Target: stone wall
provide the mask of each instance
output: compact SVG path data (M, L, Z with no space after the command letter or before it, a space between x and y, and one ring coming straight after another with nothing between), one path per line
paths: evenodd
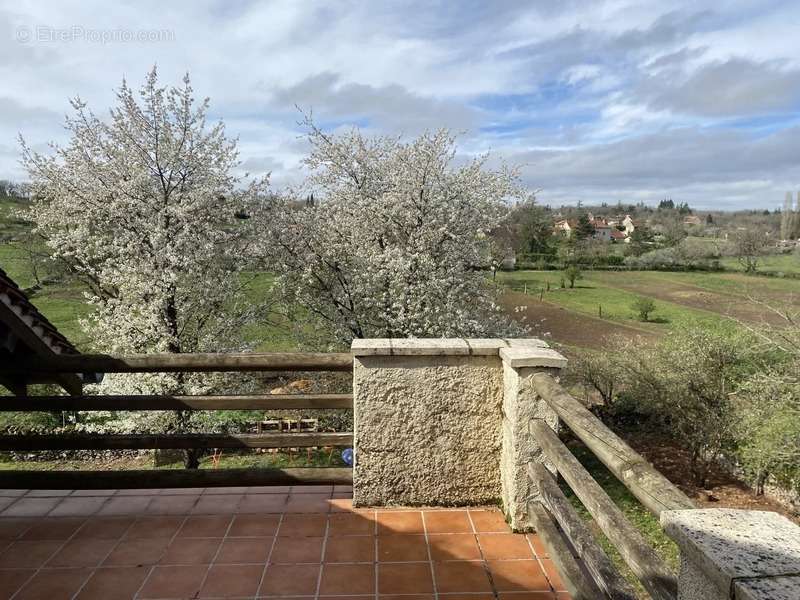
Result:
M545 370L555 372L567 361L538 339L499 340L428 339L354 340L354 433L355 437L354 504L358 506L405 505L476 505L502 502L514 527L525 528L524 502L531 493L525 471L527 462L538 457L538 448L528 435L528 419L542 415L555 427L556 420L537 399L527 379L533 372Z

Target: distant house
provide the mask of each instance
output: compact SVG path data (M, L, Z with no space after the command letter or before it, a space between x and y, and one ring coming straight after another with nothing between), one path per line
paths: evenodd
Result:
M699 216L693 215L688 215L684 217L683 222L684 225L703 225L703 220Z
M614 242L629 242L629 239L625 232L621 231L616 228L612 228L611 233L611 240Z
M624 228L626 237L628 237L632 234L635 229L635 224L633 220L630 215L626 215L622 221L622 225Z
M570 237L573 231L577 225L577 220L573 219L562 219L555 222L554 227L554 233L563 235L566 237Z

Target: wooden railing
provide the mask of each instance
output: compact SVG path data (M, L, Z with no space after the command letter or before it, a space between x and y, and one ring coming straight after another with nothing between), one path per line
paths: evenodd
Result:
M0 375L12 380L22 374L35 380L37 374L72 373L232 372L352 371L353 359L349 353L234 353L228 354L157 354L124 356L86 355L58 356L46 361L8 361L0 366ZM273 468L97 471L46 471L24 470L0 471L0 488L90 489L152 487L193 487L265 485L352 484L351 468L318 467L282 469ZM352 394L256 394L252 395L146 395L16 396L0 398L0 411L159 411L240 410L267 411L289 410L352 409ZM341 447L352 446L352 432L314 433L207 434L201 433L129 434L40 434L0 435L0 451L45 451L64 450L217 449Z
M635 591L614 566L558 485L545 464L552 465L563 478L652 598L656 600L674 600L677 596L677 578L633 525L544 420L536 419L530 423L531 434L541 447L546 463L530 463L529 475L539 492L538 500L530 503L529 509L539 534L554 560L575 588L575 600L595 600L601 598L632 600L637 597ZM570 429L631 492L644 506L657 516L663 511L695 508L691 500L670 482L547 374L540 373L531 377L535 391Z

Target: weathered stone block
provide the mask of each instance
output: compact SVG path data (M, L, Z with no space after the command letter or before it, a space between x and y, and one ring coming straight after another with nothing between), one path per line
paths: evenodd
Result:
M661 522L666 533L676 541L681 553L681 569L679 577L679 598L685 600L727 600L731 598L757 600L800 597L790 593L798 587L797 576L800 572L800 527L777 513L728 509L705 509L701 510L666 511L661 514Z

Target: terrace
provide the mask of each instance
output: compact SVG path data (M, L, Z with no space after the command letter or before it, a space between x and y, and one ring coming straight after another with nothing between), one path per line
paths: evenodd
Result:
M778 599L800 598L800 528L774 513L696 509L690 500L557 383L567 359L538 339L355 340L350 353L325 353L108 356L21 351L5 356L0 377L17 396L3 398L0 411L127 410L288 410L353 409L354 432L321 433L1 435L0 450L20 452L90 449L244 449L297 447L354 447L355 467L153 470L131 471L0 471L0 594L8 598L251 598L272 597L405 600L498 600L634 599L638 594L608 558L557 482L558 477L573 490L650 596L657 600ZM99 373L211 372L294 372L337 371L352 374L353 394L220 395L216 396L89 396L76 393L75 384ZM564 426L583 442L661 523L681 549L681 572L672 573L557 435ZM42 381L60 382L71 395L28 396L27 385Z

